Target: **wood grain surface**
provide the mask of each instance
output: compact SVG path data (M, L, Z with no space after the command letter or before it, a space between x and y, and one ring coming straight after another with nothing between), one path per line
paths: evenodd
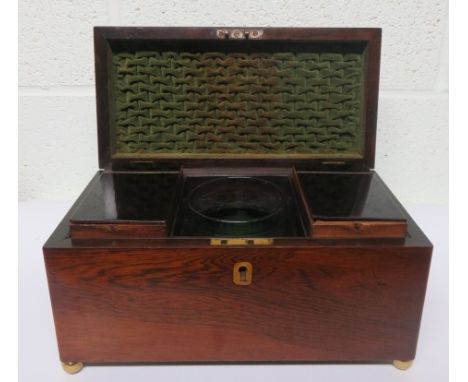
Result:
M114 238L122 238L129 237L146 238L163 237L167 236L167 230L165 222L155 222L149 224L127 223L70 223L70 235L72 239L101 238L105 239Z
M409 360L414 359L433 245L404 210L409 232L400 239L319 239L314 237L276 238L271 246L210 247L208 239L163 237L162 226L70 226L70 218L103 174L99 171L44 246L44 255L60 355L63 362L106 363L256 362L370 361ZM99 167L106 170L177 171L182 167L196 167L198 172L213 166L213 160L206 158L120 158L114 154L111 117L111 59L114 51L133 44L157 46L162 42L176 46L182 42L192 41L200 47L218 46L217 28L174 28L96 27L94 32L98 131ZM218 167L278 167L295 166L297 170L340 171L367 171L374 167L381 39L381 30L376 28L263 28L262 40L287 48L292 42L302 44L360 42L365 50L366 58L363 119L365 124L363 157L332 160L318 156L313 158L271 158L265 156L215 160ZM251 263L252 281L247 285L236 285L233 281L235 263ZM240 42L240 47L258 47L259 41ZM311 211L302 211L303 218L312 223ZM299 194L301 205L307 206L304 195ZM135 232L139 238L130 239Z
M319 238L396 238L404 238L407 233L407 225L406 221L382 221L372 220L368 221L362 220L315 220L312 224L312 237Z
M46 249L45 256L60 353L62 361L82 361L86 363L143 362L360 361L414 359L430 259L430 248L317 248L311 249L277 248L208 248L102 250L83 249L67 250ZM233 265L241 261L249 261L253 267L253 279L251 285L234 285L233 280Z

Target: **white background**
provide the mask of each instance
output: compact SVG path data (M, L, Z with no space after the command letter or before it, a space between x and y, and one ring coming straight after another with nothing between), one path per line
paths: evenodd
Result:
M381 83L377 137L376 169L402 202L447 204L448 182L448 41L447 0L234 0L179 1L161 0L81 0L77 1L21 0L19 8L19 131L20 146L19 157L19 191L21 200L40 199L69 201L77 197L98 167L94 89L92 26L97 25L164 25L177 26L206 25L249 26L383 27Z
M447 324L447 211L444 205L447 201L448 99L448 40L447 1L425 0L354 0L274 1L270 0L204 1L134 1L128 0L82 1L22 0L19 11L19 180L20 210L19 296L20 300L20 381L151 381L155 380L174 381L200 380L211 381L269 380L366 381L447 381ZM65 374L60 369L41 251L42 244L97 169L97 155L92 42L93 25L147 25L326 26L374 26L383 28L383 42L376 168L432 240L435 248L421 330L417 359L413 368L406 372L400 372L390 366L372 365L231 366L89 367L73 378Z

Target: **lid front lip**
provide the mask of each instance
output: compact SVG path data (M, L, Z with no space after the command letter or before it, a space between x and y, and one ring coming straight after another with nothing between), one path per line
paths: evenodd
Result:
M115 163L132 162L131 158L116 157L112 151L110 121L110 102L109 97L110 81L109 77L111 44L118 41L206 40L217 40L216 31L221 28L228 30L243 28L254 29L258 28L263 30L262 39L257 41L269 40L274 41L328 42L366 42L367 60L364 76L365 80L363 112L363 126L364 134L362 155L358 158L344 158L346 162L355 163L359 162L362 168L373 169L375 162L375 150L380 63L381 35L381 28L301 28L279 27L275 28L250 26L246 27L135 27L117 27L95 26L94 31L97 117L98 121L98 140L99 168L109 170L116 168ZM295 158L291 155L288 159L318 164L325 159L334 160L333 156L319 158L314 156L307 158ZM180 157L160 158L156 156L150 159L159 162L171 163L180 166ZM261 163L264 159L260 157L250 159ZM236 158L230 157L221 161L225 162ZM266 158L280 161L284 158ZM214 157L208 156L206 160L210 160ZM240 165L246 164L241 160Z

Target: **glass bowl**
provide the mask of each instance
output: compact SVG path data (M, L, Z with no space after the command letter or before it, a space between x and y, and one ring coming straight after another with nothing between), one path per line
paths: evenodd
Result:
M255 236L266 232L277 223L278 216L285 207L285 199L280 189L273 183L264 179L253 177L223 177L204 182L193 189L188 198L188 207L193 228L208 235L243 236Z

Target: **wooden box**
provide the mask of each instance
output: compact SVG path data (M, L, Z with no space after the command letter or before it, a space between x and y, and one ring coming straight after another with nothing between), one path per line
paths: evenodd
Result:
M432 251L432 245L374 170L381 29L247 28L140 28L96 27L95 32L96 86L100 169L43 248L60 356L66 371L78 372L84 364L230 362L390 362L403 369L414 359Z

